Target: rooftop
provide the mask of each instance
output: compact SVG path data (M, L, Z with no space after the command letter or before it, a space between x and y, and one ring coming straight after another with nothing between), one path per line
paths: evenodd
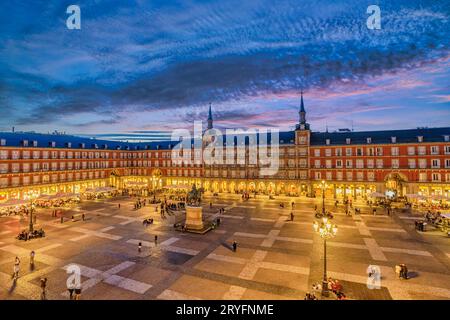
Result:
M1 146L12 147L26 146L30 147L49 148L97 149L114 150L146 150L169 149L179 142L177 141L162 141L139 143L114 141L82 137L72 135L58 134L44 134L32 132L0 132ZM441 142L448 141L450 134L450 127L442 128L422 128L403 130L370 131L352 132L311 132L311 145L347 145L347 139L350 139L350 144L389 144L394 142L393 137L395 138L395 143L413 143L418 142L418 137L422 137L424 142ZM279 140L281 145L294 143L295 131L279 132ZM249 144L249 138L245 138L245 144ZM270 143L271 137L270 132L267 139ZM236 137L234 137L234 143L238 143ZM260 138L257 134L258 143ZM223 142L226 143L226 137Z

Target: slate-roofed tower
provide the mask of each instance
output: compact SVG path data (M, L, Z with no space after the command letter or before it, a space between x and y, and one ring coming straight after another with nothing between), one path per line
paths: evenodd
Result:
M208 130L213 128L213 119L212 115L211 102L209 105L209 110L207 122L207 128Z

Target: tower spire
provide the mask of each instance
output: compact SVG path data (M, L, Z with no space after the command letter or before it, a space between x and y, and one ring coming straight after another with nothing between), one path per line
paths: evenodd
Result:
M309 130L309 125L306 121L306 112L304 104L303 95L303 90L301 90L301 98L299 112L299 123L296 127L297 129L306 130L304 129Z
M212 113L211 102L209 105L209 110L207 122L208 124L207 123L207 128L208 130L213 128L213 120Z
M300 108L300 112L306 113L304 106L303 95L303 90L301 90L301 101Z
M300 124L306 124L306 113L304 105L303 94L303 90L301 90L301 98L299 114L300 118Z

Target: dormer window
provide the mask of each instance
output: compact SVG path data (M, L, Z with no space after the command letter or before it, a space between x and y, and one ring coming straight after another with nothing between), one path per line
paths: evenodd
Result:
M85 148L85 143L80 143L79 146L82 150L83 149Z
M326 145L330 145L330 141L331 143L330 139L326 139Z
M28 140L23 140L22 142L22 146L25 147L29 146L28 145Z
M68 148L71 148L72 145L71 142L68 142L64 145Z
M103 149L107 149L108 147L107 143L106 145L105 143L103 146Z
M6 144L6 139L0 139L0 144L1 146L5 146Z
M372 139L373 138L369 137L366 139L367 143L367 144L371 144L372 143Z
M450 140L450 136L449 135L445 135L444 137L444 141L447 142L449 142Z
M98 149L98 145L97 144L93 144L91 145L93 149Z
M51 141L50 143L49 141L49 146L53 148L56 147L56 142L55 141Z
M391 143L396 143L397 142L397 138L395 137L391 137Z
M423 142L423 136L418 136L417 139L418 137L418 142Z
M34 140L32 143L33 147L37 147L38 145L38 141Z
M346 144L350 144L351 143L351 139L350 138L346 138Z

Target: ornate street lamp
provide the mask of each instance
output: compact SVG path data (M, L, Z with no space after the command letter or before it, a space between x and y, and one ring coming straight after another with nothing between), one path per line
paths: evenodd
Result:
M327 185L325 181L323 179L321 183L322 189L322 213L324 217L325 215L325 192Z
M329 219L324 217L319 224L316 220L313 225L314 231L317 232L324 241L324 270L322 288L322 296L327 297L329 296L328 287L327 275L326 252L326 240L335 237L338 229L336 225L330 223Z
M34 208L33 201L31 198L30 204L29 221L29 231L30 233L34 231L33 220L33 214Z

